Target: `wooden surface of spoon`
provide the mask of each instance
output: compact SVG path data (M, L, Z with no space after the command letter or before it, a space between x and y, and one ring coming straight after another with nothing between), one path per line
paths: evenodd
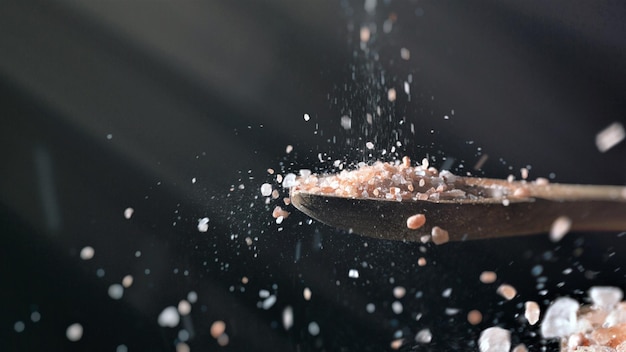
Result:
M407 241L420 241L421 237L430 234L433 227L437 226L448 231L450 240L456 241L524 235L549 232L555 220L560 217L567 217L571 222L570 231L626 231L626 187L614 186L551 184L541 184L484 178L458 177L456 183L460 188L483 196L475 198L444 200L391 200L376 198L350 198L312 192L293 187L290 193L292 204L302 212L323 223L359 234L380 239ZM426 224L417 230L407 228L407 218L416 214L425 214ZM518 189L522 189L516 197L502 197L497 194L513 194Z

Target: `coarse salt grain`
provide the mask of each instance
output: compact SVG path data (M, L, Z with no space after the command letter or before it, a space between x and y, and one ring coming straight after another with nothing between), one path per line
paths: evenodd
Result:
M224 321L218 320L214 322L213 322L210 328L210 333L212 337L216 339L220 336L225 332L226 325L225 325Z
M180 301L177 308L180 315L183 316L190 314L192 308L190 303L188 301L183 299L183 300Z
M495 272L491 271L483 271L480 275L479 279L482 283L486 284L490 284L496 281L497 279L497 275Z
M418 260L418 265L421 266L425 266L427 263L426 259L424 257L420 257Z
M414 230L418 229L424 225L426 221L426 218L424 214L416 214L411 216L406 220L407 228Z
M551 241L556 242L560 241L569 231L571 227L572 223L571 219L565 216L560 216L552 223L549 236Z
M371 142L367 142L366 144L366 148L370 150L374 149L374 144Z
M82 248L80 252L80 258L84 260L89 260L93 258L94 257L95 251L93 247L89 246L86 246Z
M272 185L268 183L265 183L261 186L260 191L261 189L261 195L264 196L270 196L272 193Z
M369 28L364 26L365 27L361 27L360 32L360 41L364 43L368 42L370 39L371 34Z
M396 99L396 92L395 88L390 88L387 93L388 100L391 102L394 102Z
M403 343L403 339L395 339L397 340L393 340L390 344L390 348L394 350L398 350L402 345Z
M285 150L287 154L291 153L293 150L293 146L291 145L287 145Z
M498 327L492 327L482 331L478 343L480 352L498 352L509 351L511 347L511 337L509 331Z
M393 294L396 299L400 299L404 297L406 293L406 289L405 288L401 286L394 287Z
M406 48L402 47L404 48L401 48L400 53L401 58L405 60L409 60L410 58L410 51Z
M622 141L626 136L626 131L621 123L617 122L614 122L603 130L598 133L595 140L598 150L603 153L609 150Z
M426 328L421 330L416 334L415 339L416 342L426 344L430 343L432 340L432 334L430 330Z
M312 295L312 291L307 287L306 286L303 290L303 298L307 301L309 301L311 299Z
M310 119L310 115L305 113L304 115L304 119L305 121L309 121Z
M157 320L159 325L163 327L169 327L173 328L173 327L177 326L180 320L180 316L176 307L172 306L168 306L160 313Z
M133 283L134 280L132 275L126 275L122 280L122 284L125 288L129 288Z
M208 228L209 218L207 217L201 219L200 220L199 218L197 228L199 232L207 232L208 230Z
M529 170L526 168L521 168L520 171L521 177L524 181L525 180L528 178L529 174Z
M438 245L445 243L449 241L449 235L447 231L437 226L433 226L431 233L432 238L432 242Z
M283 311L282 319L283 323L283 326L285 330L289 330L293 325L294 320L293 317L293 308L290 306L286 306Z
M130 219L132 216L134 212L134 209L131 207L129 207L124 210L124 216L126 219Z
M540 308L538 304L536 302L532 301L528 301L526 302L525 303L525 311L524 315L530 325L533 325L537 323L539 319L540 313Z
M283 210L280 206L276 206L273 211L272 213L272 217L276 219L281 218L280 222L282 222L282 218L283 219L287 218L290 214L290 212Z
M478 310L472 310L468 312L467 317L468 322L472 325L477 325L481 323L483 318L482 313Z
M74 342L78 341L82 338L83 334L83 329L82 325L78 323L74 323L69 326L66 330L66 336L70 341Z
M122 285L118 284L113 284L109 286L108 290L108 294L112 299L117 300L121 299L123 295L124 291L124 287Z
M497 288L496 292L501 296L507 300L512 300L517 294L517 293L516 289L512 286L508 284L502 284Z

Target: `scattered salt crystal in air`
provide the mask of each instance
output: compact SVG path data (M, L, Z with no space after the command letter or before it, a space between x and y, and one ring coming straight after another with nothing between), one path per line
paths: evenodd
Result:
M571 219L565 216L560 216L552 223L549 236L550 236L551 241L556 242L560 241L569 231L571 227L572 223Z
M420 257L418 260L418 265L421 266L425 266L427 263L426 259L424 257Z
M516 290L513 286L507 284L503 284L498 287L496 292L501 296L507 300L511 300L517 295L517 291Z
M481 333L478 343L480 352L496 352L509 351L511 347L511 337L509 331L498 327L493 327L485 329Z
M353 279L359 278L359 273L357 269L350 269L348 275L351 278L355 278Z
M482 313L478 310L470 310L472 311L468 312L467 319L470 324L475 325L476 325L482 322L482 317L483 319Z
M294 320L293 319L293 310L291 306L286 306L283 311L282 318L283 326L285 330L289 330L293 325Z
M208 228L209 218L207 217L204 218L200 219L199 218L197 227L199 232L207 232L208 230Z
M108 294L112 299L117 300L121 299L123 296L124 291L124 287L122 285L118 284L113 284L109 286L108 290Z
M422 227L425 223L426 222L426 218L424 214L416 214L409 217L406 222L408 228L412 230L418 229Z
M595 140L598 150L603 153L609 150L622 141L626 136L626 132L623 125L619 122L615 122L610 125L598 133Z
M396 92L395 88L390 88L387 93L388 100L391 102L394 102L396 99Z
M528 352L528 351L527 347L523 344L519 344L513 348L512 352Z
M409 83L405 81L403 85L404 89L404 91L408 96L410 93L410 87ZM411 125L412 129L412 133L414 128L413 125L413 124Z
M479 278L481 282L485 284L489 284L495 282L497 279L497 275L495 272L491 271L484 271L480 274L480 276Z
M391 306L392 310L395 314L401 314L403 311L403 307L402 303L398 301L394 301Z
M192 184L195 184L197 180L194 176L194 178L192 178L191 182L192 180Z
M270 196L272 192L272 185L268 183L264 183L260 188L262 196Z
M390 348L394 350L398 350L402 345L403 343L403 339L399 338L401 339L396 339L391 342L390 344Z
M176 351L177 352L190 352L190 347L187 343L183 342L178 342L175 347Z
M447 298L449 298L450 297L452 292L452 288L449 288L445 289L442 293L442 297Z
M124 216L126 219L130 219L132 216L134 212L134 209L131 207L129 207L124 210Z
M74 342L78 341L82 338L83 334L83 329L82 325L78 323L74 323L69 326L66 330L66 336L70 341Z
M82 248L80 252L80 258L84 260L88 260L92 259L95 253L95 251L93 247L89 246L86 246Z
M226 333L222 333L224 334L219 335L216 340L219 345L223 347L229 344L229 338L227 334Z
M422 162L422 166L424 169L428 169L429 165L429 160L427 158L423 158Z
M345 115L341 117L341 126L346 130L352 129L351 128L351 119L349 116Z
M401 58L405 60L409 60L410 58L410 52L406 47L405 49L404 47L400 49L400 54Z
M577 301L568 297L561 297L556 299L546 311L544 318L541 324L541 333L544 338L552 338L565 336L569 335L575 331L577 327L577 312L579 308L579 305Z
M536 302L532 301L527 301L525 304L525 311L524 315L530 325L533 325L537 323L539 319L540 313L540 308L538 304Z
M313 321L309 323L308 328L308 332L313 336L317 336L320 332L320 328L317 322Z
M312 291L307 287L305 287L303 291L303 296L306 301L308 301L310 300L312 295Z
M374 145L373 143L368 141L366 144L366 148L370 150L374 149Z
M369 41L370 39L371 33L368 27L364 26L360 28L360 38L361 42L365 43Z
M177 326L180 320L180 317L177 308L173 306L168 306L159 314L158 319L158 324L163 327L170 327L172 328Z
M210 333L212 337L217 339L217 338L223 334L224 334L226 326L224 321L218 320L214 322L213 322L210 328Z
M308 178L311 174L312 173L310 169L301 169L300 168L299 173L302 178Z
M304 115L304 119L305 121L309 121L310 119L310 115L305 113Z
M183 316L190 314L192 308L190 303L186 300L184 299L180 301L177 308L180 315Z
M416 342L426 344L431 342L432 340L432 334L430 330L426 328L421 330L416 334L415 339Z
M292 152L293 150L293 146L291 145L287 145L285 151L288 154Z
M623 292L620 288L616 287L600 286L594 286L589 289L588 294L592 301L595 306L600 307L605 309L609 309L615 306L622 300L623 296Z
M371 314L371 313L375 312L375 305L372 303L368 303L366 306L366 311Z
M128 288L132 285L134 280L132 275L126 275L122 280L122 285L124 288Z
M404 297L406 293L406 289L402 286L395 286L393 290L393 294L395 298L400 299Z
M283 178L282 185L283 188L289 188L297 185L298 183L296 180L296 175L292 173L289 173Z
M368 13L372 14L375 12L377 4L377 0L365 0L364 7L364 8Z
M521 177L524 181L525 180L528 178L529 172L528 168L521 168L520 171Z
M262 303L262 308L266 310L269 310L276 302L277 298L275 295L271 295L265 299Z
M437 226L434 226L431 231L432 241L434 243L437 245L443 244L449 241L449 235L447 231Z

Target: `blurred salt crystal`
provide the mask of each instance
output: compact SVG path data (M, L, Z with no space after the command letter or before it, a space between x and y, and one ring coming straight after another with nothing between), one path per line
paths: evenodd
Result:
M284 188L289 188L297 185L298 183L296 180L296 175L292 173L288 173L283 179L282 186Z
M88 260L92 259L95 253L95 252L94 248L90 246L85 246L87 247L82 248L80 252L80 258L84 260Z
M390 88L387 93L388 93L387 97L390 102L394 102L396 99L396 92L395 88Z
M612 310L607 316L604 321L603 326L609 328L617 325L626 323L626 304L622 303L616 309Z
M266 310L270 309L275 303L277 298L275 295L272 295L268 297L262 302L262 308Z
M541 326L541 333L544 338L553 338L566 336L571 334L576 330L577 324L577 312L579 308L579 305L577 301L568 297L562 297L555 300L550 307L546 310Z
M603 130L598 133L595 140L598 150L603 153L607 151L612 148L623 140L626 136L626 132L623 125L618 122L614 122Z
M180 301L177 308L180 315L183 316L190 314L192 308L191 307L191 303L184 299Z
M404 48L401 48L400 53L401 58L405 60L409 60L410 58L410 51L406 48L402 47Z
M403 311L403 307L402 303L398 301L394 301L391 306L392 310L395 314L401 314Z
M509 351L511 347L511 337L509 331L498 327L493 327L485 329L481 333L478 343L480 352L496 352Z
M75 323L71 325L66 329L66 336L70 341L74 342L79 341L82 337L83 333L83 329L82 325L78 323Z
M360 32L360 39L362 43L367 43L370 39L371 33L369 29L370 28L363 26L365 27L361 27Z
M341 126L346 130L352 129L351 128L351 118L348 116L345 115L341 117Z
M302 178L308 178L311 174L311 170L307 169L301 169L300 168L299 173Z
M531 325L532 325L536 324L539 319L540 313L540 308L538 304L536 302L532 301L527 301L525 304L525 317L529 323Z
M127 275L122 279L122 283L123 287L127 288L131 286L132 285L134 280L132 275Z
M305 113L304 115L304 119L305 121L309 121L310 119L310 115Z
M112 299L117 300L121 299L123 295L124 289L122 285L118 284L113 284L109 286L108 290L108 294Z
M204 218L200 219L199 218L197 227L199 232L207 232L208 230L208 226L209 218L207 217Z
M351 278L355 278L353 279L359 278L359 273L357 269L350 269L348 275Z
M312 295L312 291L307 287L305 287L303 291L303 296L306 301L308 301L310 300Z
M124 216L126 219L130 219L132 216L134 212L134 209L131 207L129 207L124 210Z
M287 154L291 153L293 150L293 146L291 145L287 145L286 148L286 150L285 150Z
M572 223L571 218L564 216L560 216L552 223L549 236L552 242L557 242L563 238L569 231L571 227Z
M428 329L422 329L417 333L415 337L415 341L419 343L430 343L432 340L432 334L430 330Z
M519 344L513 348L512 352L528 352L528 351L527 347L523 344Z
M405 288L401 286L398 286L393 289L393 294L395 298L400 299L404 297L406 293L406 289Z
M309 323L308 328L308 332L313 336L317 336L320 332L320 328L317 322L313 321Z
M289 330L293 325L293 310L291 306L288 306L284 308L282 317L283 325L283 326L285 330Z
M589 289L588 294L592 301L595 306L600 307L605 309L609 309L613 307L619 303L623 297L623 292L620 288L616 287L594 286Z
M512 286L508 284L501 284L497 289L497 293L507 300L512 300L517 294L517 293L516 289Z
M374 144L371 142L367 142L366 144L366 148L370 150L374 149Z
M270 196L272 192L272 188L271 184L267 183L264 183L260 188L262 196Z
M377 4L377 0L365 0L364 7L365 10L370 14L374 14L376 9Z
M173 306L168 306L159 314L158 319L158 324L163 327L174 327L178 325L180 318L177 308Z

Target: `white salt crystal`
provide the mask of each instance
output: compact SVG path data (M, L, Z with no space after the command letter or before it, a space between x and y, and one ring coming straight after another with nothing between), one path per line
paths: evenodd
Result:
M540 313L540 308L538 304L536 302L532 301L527 301L525 304L525 313L524 315L530 325L532 325L536 324L539 319Z
M546 310L541 326L541 333L544 338L552 338L566 336L571 334L576 330L577 322L577 312L579 308L579 305L577 301L568 297L562 297L555 300L550 307Z
M303 291L303 296L306 301L308 301L310 300L312 295L312 291L307 287L305 287Z
M387 93L388 93L388 99L390 102L394 102L396 99L396 92L395 88L390 88Z
M404 48L401 48L400 53L401 58L405 60L409 60L410 58L410 51L406 48L402 47Z
M550 238L552 242L557 242L563 238L569 231L571 227L572 223L571 219L565 216L561 216L554 220L551 226L550 233Z
M124 216L126 219L130 219L132 216L134 212L134 209L131 207L129 207L124 210Z
M401 286L398 286L393 289L393 294L395 298L400 299L404 297L406 293L406 289L405 288Z
M417 333L415 337L415 341L419 343L430 343L432 340L432 334L430 330L426 328L421 330Z
M291 153L293 150L293 146L291 145L287 145L286 148L286 150L285 150L287 154Z
M290 174L285 175L282 182L282 187L285 188L289 188L297 185L298 183L296 180L296 175L292 173L288 173Z
M395 314L401 314L403 311L403 307L402 303L398 301L394 301L391 306L392 310Z
M480 352L498 352L509 351L511 347L511 337L509 331L498 327L493 327L485 329L481 333L478 343Z
M168 306L159 314L158 319L158 324L163 327L170 327L172 328L178 325L180 318L177 308L173 306Z
M188 301L183 299L183 300L180 301L177 308L180 315L183 316L190 314L191 310L191 305Z
M207 217L204 218L200 219L199 218L197 227L199 232L207 232L208 230L208 226L209 218Z
M317 336L320 332L320 328L318 324L314 321L313 321L309 323L308 328L309 333L313 336Z
M95 252L94 248L90 246L85 246L87 247L82 248L80 254L80 258L84 260L88 260L92 259L95 253Z
M305 113L304 115L304 119L305 121L309 121L310 119L310 115Z
M607 151L612 148L623 140L626 136L626 132L623 125L619 122L615 122L610 125L603 130L598 133L595 140L598 150L603 153Z
M266 310L270 309L275 303L277 299L278 298L274 295L272 295L268 297L262 302L262 308Z
M272 185L268 183L264 183L260 188L262 196L270 196L272 192Z
M609 309L613 307L622 300L623 296L623 292L619 287L594 286L589 289L588 294L592 301L595 306L601 307L605 309Z
M286 306L283 311L282 318L283 326L285 330L289 330L293 325L293 310L291 306Z
M350 269L348 275L351 278L355 278L353 279L359 278L359 273L357 269Z
M75 323L71 325L66 329L66 336L70 341L74 342L79 341L82 337L83 333L83 329L82 325L78 323Z
M132 275L129 274L129 275L124 276L123 280L122 278L122 283L123 287L127 288L131 286L132 285L134 280Z
M122 285L118 284L113 284L109 286L108 290L108 294L112 299L117 300L121 299L123 295L124 289Z
M352 129L351 128L351 118L348 116L345 115L341 117L341 126L346 130Z
M366 148L370 150L374 149L374 144L371 142L367 142L366 144Z

